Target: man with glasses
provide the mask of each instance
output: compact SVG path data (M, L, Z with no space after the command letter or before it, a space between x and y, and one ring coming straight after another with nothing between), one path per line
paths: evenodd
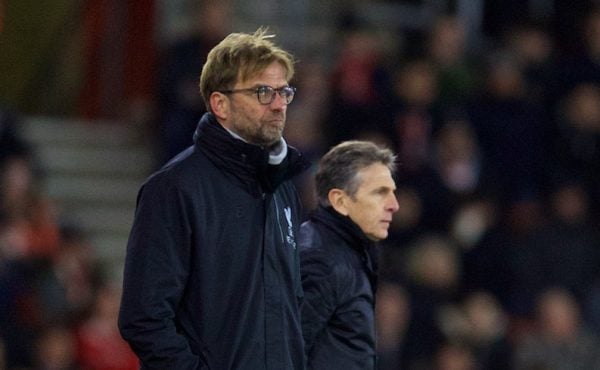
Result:
M210 51L200 79L200 89L208 111L201 119L194 135L194 145L178 155L146 181L139 192L135 217L128 244L119 325L122 334L140 358L143 369L304 369L304 364L299 305L302 293L296 237L301 217L299 198L290 179L308 166L307 161L282 138L287 108L294 98L295 89L288 84L294 73L293 57L274 43L264 28L252 34L232 33Z

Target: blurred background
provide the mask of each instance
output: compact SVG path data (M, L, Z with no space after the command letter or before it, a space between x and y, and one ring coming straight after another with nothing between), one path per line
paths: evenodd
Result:
M381 370L560 369L600 369L600 7L598 0L383 0L375 1L307 0L254 1L230 0L0 0L0 369L137 369L137 361L117 332L116 321L120 296L121 272L138 189L146 176L192 142L192 133L204 109L197 85L206 52L228 33L269 26L277 41L297 57L296 97L289 109L285 138L315 162L330 146L349 138L370 139L388 146L398 153L400 165L396 180L400 207L381 253L377 308L379 365ZM297 180L307 214L315 204L311 180L313 169Z

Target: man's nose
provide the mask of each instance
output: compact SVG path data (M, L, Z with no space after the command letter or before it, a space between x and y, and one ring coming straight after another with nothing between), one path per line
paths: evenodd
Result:
M281 94L281 92L277 92L274 94L274 98L273 100L270 104L271 107L275 109L283 109L288 106L286 98L284 98Z
M388 209L393 213L397 212L399 209L399 204L395 194L391 194L390 200L388 205Z

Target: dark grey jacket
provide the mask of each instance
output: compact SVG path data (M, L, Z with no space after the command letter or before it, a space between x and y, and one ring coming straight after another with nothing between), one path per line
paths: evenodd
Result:
M308 369L331 370L366 370L375 369L376 364L374 312L376 277L376 265L375 246L349 218L341 215L331 208L319 207L301 227L299 241L302 281L304 292L304 300L302 308L302 327L308 364Z
M218 370L241 369L255 370L304 369L299 307L302 294L296 237L301 220L299 198L289 179L307 165L297 151L289 146L287 159L279 166L268 165L268 153L260 148L235 139L217 123L211 114L206 114L200 122L195 137L195 144L149 178L139 192L136 213L128 245L124 277L124 287L119 322L121 333L142 361L142 369L207 369Z

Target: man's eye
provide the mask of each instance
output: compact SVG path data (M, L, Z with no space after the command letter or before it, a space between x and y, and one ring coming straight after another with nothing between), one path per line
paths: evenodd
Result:
M266 86L262 86L257 89L259 95L265 95L269 94L271 89L270 88Z

